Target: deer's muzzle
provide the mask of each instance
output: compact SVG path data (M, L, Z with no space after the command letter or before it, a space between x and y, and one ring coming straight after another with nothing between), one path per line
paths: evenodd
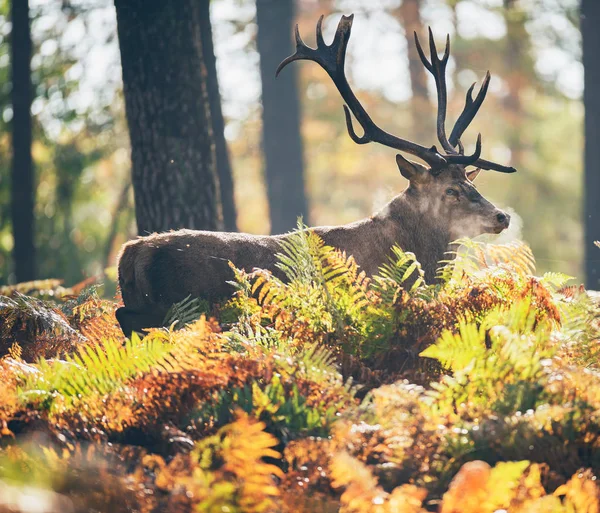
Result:
M494 215L494 233L498 234L509 227L510 223L510 215L504 211L498 210Z

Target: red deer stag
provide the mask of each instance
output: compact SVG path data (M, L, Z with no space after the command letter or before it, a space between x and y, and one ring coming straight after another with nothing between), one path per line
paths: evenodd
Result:
M481 169L512 173L515 169L481 159L481 138L479 134L474 154L465 155L460 139L482 104L491 78L488 71L476 99L472 97L473 85L467 93L465 106L448 139L445 128L447 97L445 73L450 48L448 36L443 57L439 59L431 30L429 31L430 61L426 58L415 33L415 42L423 64L435 78L438 104L437 134L443 153L434 146L430 148L393 136L376 125L356 97L347 81L344 70L345 57L354 15L341 17L332 45L325 44L322 33L322 16L317 24L317 49L304 45L296 25L296 52L278 65L277 74L289 63L302 59L315 61L328 73L345 102L344 109L349 136L358 144L376 142L417 157L428 165L406 160L401 154L395 157L401 174L410 182L406 190L394 198L380 211L368 218L347 225L312 228L327 244L351 254L366 273L373 275L387 258L394 244L414 253L422 265L427 280L434 281L437 264L448 250L450 242L461 237L471 237L486 233L499 233L509 226L509 215L495 207L477 191L472 182ZM117 310L117 318L126 335L146 327L159 326L170 306L190 295L212 300L230 295L233 289L226 283L233 278L228 262L248 271L258 267L270 270L278 276L276 253L280 250L280 242L290 235L263 236L234 233L181 230L141 237L124 245L119 258L119 283L125 306ZM351 112L364 130L363 136L357 136L352 124ZM477 167L472 171L466 171L467 166Z

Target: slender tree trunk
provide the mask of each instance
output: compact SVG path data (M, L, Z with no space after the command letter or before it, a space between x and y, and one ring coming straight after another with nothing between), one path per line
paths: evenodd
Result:
M32 139L32 123L30 111L32 95L30 68L32 49L30 29L28 0L12 0L11 7L12 28L11 39L12 79L12 106L13 110L12 129L12 140L13 152L12 165L11 208L12 226L14 242L13 257L17 281L26 281L35 279L34 211L34 171L31 151Z
M594 245L594 241L600 241L600 96L597 91L600 86L600 61L598 57L600 53L600 3L596 0L582 0L581 7L581 25L583 44L583 61L585 73L584 84L585 128L585 182L584 191L585 251L586 286L590 289L600 290L600 249Z
M419 57L414 39L414 32L422 39L425 34L420 12L422 0L404 0L398 10L398 14L404 29L408 52L410 82L413 96L411 103L411 114L415 139L422 143L426 144L435 132L431 106L429 99L427 84L427 73Z
M525 71L531 64L525 61L528 57L528 48L523 45L530 40L525 27L525 14L514 0L505 0L506 13L505 18L507 29L507 45L505 57L507 74L505 78L508 88L508 93L503 101L505 113L508 117L510 129L508 144L512 151L511 164L518 168L523 163L525 151L522 134L523 126L526 115L522 102L522 92L527 86L527 75Z
M294 51L292 40L294 16L294 0L256 0L258 29L257 44L260 57L260 66L262 85L263 123L263 146L265 158L265 169L272 233L282 233L295 228L298 216L302 215L305 223L309 222L304 180L302 140L300 130L300 109L297 85L297 67L290 66L275 80L275 70L280 62Z
M124 92L132 151L132 181L134 189L136 217L140 234L183 228L216 230L222 228L222 219L214 140L210 114L207 84L207 76L200 30L201 9L197 0L115 0L123 74Z
M129 192L131 187L131 182L127 181L123 186L119 195L112 214L111 226L104 247L104 251L102 263L102 267L103 271L115 263L111 261L111 256L114 243L118 233L119 222L123 211L125 210L128 205Z
M224 134L224 123L221 105L221 101L213 42L212 29L210 18L210 0L200 0L200 6L201 12L200 27L204 57L207 73L207 85L216 154L217 168L219 179L223 215L224 229L228 231L237 231L236 212L234 197L234 186L228 150Z

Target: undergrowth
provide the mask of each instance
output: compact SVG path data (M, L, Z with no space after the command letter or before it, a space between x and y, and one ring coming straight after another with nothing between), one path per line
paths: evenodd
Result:
M427 283L415 256L395 246L377 276L366 277L352 257L326 246L313 232L301 229L282 247L278 262L285 281L262 269L249 273L234 269L236 294L217 308L191 297L174 306L165 319L166 327L124 340L113 315L118 303L99 298L92 289L69 295L53 281L22 285L0 291L0 320L0 511L32 511L27 504L51 511L356 512L548 512L599 513L600 497L596 476L600 468L600 366L598 336L600 308L593 294L567 284L569 278L557 272L536 277L533 255L525 244L492 245L460 240L460 251L441 268L436 283Z

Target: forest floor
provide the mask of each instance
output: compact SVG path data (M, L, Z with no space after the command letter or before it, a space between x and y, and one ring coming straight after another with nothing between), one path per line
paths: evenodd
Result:
M191 298L173 307L164 322L167 327L125 340L113 316L119 302L100 298L92 288L76 294L51 280L0 288L0 512L169 511L231 512L405 512L440 511L444 513L527 512L599 513L600 491L595 478L600 470L600 303L581 287L567 285L568 277L556 272L537 277L532 253L522 242L502 246L468 242L459 256L440 271L438 284L426 284L415 256L398 250L375 278L365 278L352 258L325 246L313 233L301 232L281 249L280 264L289 279L284 283L263 270L248 274L235 270L238 291L233 299L213 306Z

